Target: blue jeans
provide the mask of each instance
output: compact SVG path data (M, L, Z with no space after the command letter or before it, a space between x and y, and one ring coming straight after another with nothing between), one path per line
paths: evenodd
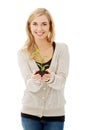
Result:
M22 124L23 128L23 130L63 130L64 126L64 122L56 121L50 121L40 120L36 120L24 117L21 117Z

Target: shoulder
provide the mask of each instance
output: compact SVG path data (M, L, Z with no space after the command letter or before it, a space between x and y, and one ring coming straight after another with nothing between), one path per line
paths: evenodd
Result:
M56 46L56 50L60 52L67 51L68 53L68 45L65 43L59 43L55 42Z
M69 49L68 48L67 44L63 43L55 43L56 45L57 50L58 49L63 49L61 50L65 49Z
M24 58L22 59L27 59L28 57L27 52L21 49L17 51L17 56L19 59Z
M21 49L17 51L17 55L18 57L21 56L25 55L25 52Z
M68 45L64 43L54 43L56 44L56 48L57 54L61 55L62 54L68 54L69 53L68 49Z

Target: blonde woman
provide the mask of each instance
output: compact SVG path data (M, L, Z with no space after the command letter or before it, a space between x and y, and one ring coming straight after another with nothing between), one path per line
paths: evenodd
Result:
M64 130L65 112L64 104L65 106L64 90L66 79L68 74L69 58L68 48L66 44L62 43L56 43L54 40L54 33L55 35L54 29L54 25L53 20L48 10L43 8L39 8L32 12L27 21L26 27L26 31L28 36L28 38L23 48L18 51L18 62L20 69L22 75L25 82L26 87L23 98L22 104L21 117L22 125L24 130ZM46 73L41 74L41 66L44 66ZM39 51L39 55L37 55L37 53L35 53L38 49ZM44 59L42 63L41 59ZM36 54L35 55L32 56L32 54Z

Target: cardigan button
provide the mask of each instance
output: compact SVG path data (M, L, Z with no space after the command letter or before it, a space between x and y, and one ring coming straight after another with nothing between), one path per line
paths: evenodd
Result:
M39 117L42 117L42 114L38 114Z
M42 97L43 101L45 98L43 95Z
M46 87L43 87L43 90L46 90Z

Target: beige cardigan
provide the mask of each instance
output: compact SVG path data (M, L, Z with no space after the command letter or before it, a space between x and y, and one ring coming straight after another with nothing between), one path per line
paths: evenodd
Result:
M69 61L69 57L68 48L66 44L58 43L57 42L55 49L53 57L49 68L51 72L51 77L50 81L47 82L37 81L32 78L32 74L34 70L38 70L38 67L34 60L30 60L28 57L27 53L19 50L18 53L18 62L20 69L22 75L25 82L26 87L23 98L22 105L23 103L21 112L28 114L31 114L39 117L46 116L61 116L65 114L64 105L65 105L64 90L65 83L67 75L68 75Z

